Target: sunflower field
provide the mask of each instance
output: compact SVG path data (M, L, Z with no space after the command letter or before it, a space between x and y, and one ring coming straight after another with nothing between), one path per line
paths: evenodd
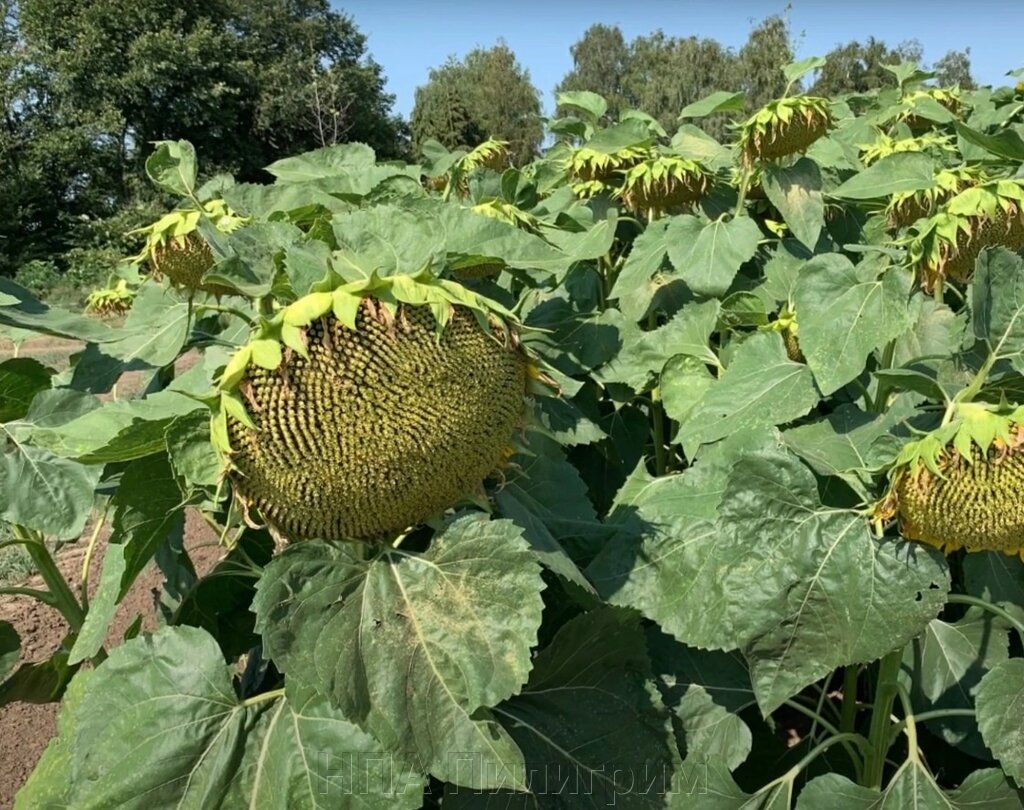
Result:
M823 63L813 58L785 68L791 91L745 118L743 96L722 90L684 109L673 134L639 110L611 119L595 93L562 93L542 157L515 167L500 140L453 152L428 142L417 165L379 161L365 144L338 145L274 162L263 185L205 176L188 141L156 143L146 173L179 207L141 232L142 253L126 258L82 314L45 305L10 280L0 278L0 335L69 338L82 345L66 371L23 357L0 362L0 521L38 567L45 587L29 593L64 615L70 634L49 660L17 664L24 639L0 621L0 701L61 701L57 733L18 798L16 808L710 808L1022 808L1024 792L1024 88L936 88L912 63L893 67L898 87L830 100L799 93L800 80ZM163 573L159 629L107 638L118 603L151 564ZM69 585L56 566L53 542L85 546L85 571L102 556L95 593ZM186 515L199 515L221 539L216 564L197 569L181 539ZM705 134L707 120L730 120L728 143ZM117 394L127 373L144 380L138 395Z

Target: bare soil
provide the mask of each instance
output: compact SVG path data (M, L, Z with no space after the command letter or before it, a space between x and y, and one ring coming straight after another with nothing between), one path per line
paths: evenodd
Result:
M57 704L40 704L16 703L0 709L0 808L6 810L13 806L14 796L28 777L56 729ZM69 628L58 612L31 598L2 596L0 600L0 619L10 622L21 636L21 662L45 661L60 645ZM162 581L160 572L152 564L139 578L120 606L109 630L107 641L108 650L120 643L125 631L138 615L143 616L142 631L154 631L159 625L159 613L156 604ZM217 543L217 536L197 514L191 512L186 516L185 545L200 575L209 570L223 554ZM85 547L84 541L66 548L57 558L58 566L73 589L77 590ZM91 567L90 594L97 588L109 525L104 529ZM28 580L29 587L42 587L41 579L37 576Z

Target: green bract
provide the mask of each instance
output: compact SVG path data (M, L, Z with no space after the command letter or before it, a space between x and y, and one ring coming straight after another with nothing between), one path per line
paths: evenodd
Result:
M885 157L906 152L933 152L940 155L954 155L956 151L952 138L946 134L927 132L915 137L893 137L883 132L878 132L876 139L871 143L861 146L861 159L866 166L870 165Z
M660 154L644 160L628 168L623 174L622 183L617 192L627 207L634 212L660 211L692 204L706 194L709 184L708 175L700 165L693 161L670 155Z
M919 219L931 216L945 203L967 188L985 183L988 179L982 169L966 166L949 169L942 169L936 172L934 186L924 189L897 193L892 196L886 208L886 217L890 226L897 229L914 223Z

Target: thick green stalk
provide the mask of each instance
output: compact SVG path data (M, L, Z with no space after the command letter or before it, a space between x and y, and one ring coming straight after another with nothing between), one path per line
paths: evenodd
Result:
M845 733L855 732L857 704L857 691L859 671L859 665L851 665L844 668L843 691L843 697L841 713L840 730Z
M899 690L898 678L903 656L903 649L896 649L884 657L880 663L869 734L869 748L862 778L862 785L875 789L881 788L886 756L890 746L892 709Z
M1007 622L1018 631L1018 632L1024 640L1024 623L1021 622L1008 612L999 606L980 598L965 594L949 594L947 597L947 602L963 604L970 606L974 606L987 611Z
M53 605L61 612L72 631L78 632L84 623L85 613L58 568L54 559L45 545L42 536L23 527L15 525L13 529L15 536L24 541L24 545L48 589Z

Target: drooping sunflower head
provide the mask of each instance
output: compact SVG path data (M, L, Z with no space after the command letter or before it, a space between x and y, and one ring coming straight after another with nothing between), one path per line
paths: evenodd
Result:
M709 176L698 163L679 156L666 154L656 154L624 170L621 187L617 193L632 212L659 211L689 205L700 199L706 194L710 184Z
M214 415L213 435L226 460L229 479L250 520L263 520L282 539L374 539L403 531L482 491L482 482L506 460L526 407L529 362L503 312L453 282L419 283L409 277L393 277L359 289L352 285L307 295L280 311L230 362L222 378L221 405Z
M931 188L896 193L890 199L885 211L888 224L893 230L905 227L920 219L935 214L941 206L969 187L985 183L988 179L981 168L969 166L961 166L949 169L941 169L935 173L935 184Z
M209 246L197 231L200 220L205 217L222 233L232 233L248 221L234 213L223 200L212 200L197 208L178 209L169 213L152 224L133 232L145 235L146 243L136 261L147 261L154 279L167 278L171 284L193 290L200 290L216 295L229 294L233 290L219 285L203 283L203 277L214 264L214 257Z
M89 293L86 302L86 311L105 317L115 317L125 314L130 310L136 295L135 290L129 287L127 281L120 279L116 285L95 290Z
M912 91L904 96L901 103L902 108L897 119L903 121L912 132L918 133L933 128L937 122L927 114L926 105L939 105L947 111L954 114L958 113L962 105L962 99L959 89L955 87L947 88L925 88Z
M626 146L612 152L607 152L587 146L581 146L572 151L568 158L568 166L569 176L575 184L599 183L601 190L615 178L616 173L621 173L653 155L650 146L638 146Z
M1016 180L999 180L969 187L952 197L937 213L913 228L907 243L910 259L924 288L929 290L946 278L966 283L973 273L975 261L985 247L1000 245L1016 250L1024 248L1024 182Z
M1002 413L987 405L966 403L959 406L957 418L938 430L905 446L890 472L890 490L878 510L878 516L885 519L897 516L903 538L927 543L949 553L962 548L970 552L988 550L1017 555L1024 553L1024 407Z
M942 133L928 132L912 137L896 138L879 131L874 141L860 146L862 162L868 167L883 158L891 155L910 152L917 153L933 153L939 155L956 155L956 146L950 137Z
M775 100L762 107L741 125L739 143L745 164L749 166L803 152L826 133L835 124L828 99L810 96L795 96Z

